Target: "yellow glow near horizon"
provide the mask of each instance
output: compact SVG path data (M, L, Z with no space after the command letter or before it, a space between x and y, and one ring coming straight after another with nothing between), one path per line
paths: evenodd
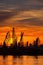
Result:
M30 26L26 28L22 27L24 28L15 27L15 33L17 37L18 43L20 40L20 36L21 32L25 32L24 33L23 41L26 42L28 41L29 43L33 43L33 42L38 36L40 39L42 44L43 42L43 27L39 27L35 26L31 27L33 26ZM12 32L12 27L1 27L0 30L0 44L3 43L7 32L9 31ZM10 38L8 44L11 44L12 42L12 38Z

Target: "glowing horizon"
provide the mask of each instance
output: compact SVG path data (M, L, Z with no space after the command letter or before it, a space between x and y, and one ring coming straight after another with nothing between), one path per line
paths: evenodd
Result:
M42 27L30 26L28 28L24 28L14 27L15 29L15 33L17 37L18 43L20 40L20 36L21 32L24 32L24 35L23 40L25 44L28 40L29 43L33 43L33 42L38 36L40 39L40 43L43 43L43 31L42 33L43 28ZM10 31L8 32L12 33L12 27L1 27L0 30L0 44L3 43L7 32ZM10 38L10 43L9 44L12 42Z

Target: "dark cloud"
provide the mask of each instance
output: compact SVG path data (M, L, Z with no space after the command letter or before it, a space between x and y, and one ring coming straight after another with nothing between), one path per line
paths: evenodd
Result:
M1 8L0 6L0 9L8 7L7 8L12 8L13 7L15 9L16 6L19 7L18 9L24 10L25 9L25 10L29 10L29 9L43 9L43 0L0 0L0 5L2 3L2 6L4 4L4 7ZM9 5L13 5L13 6L9 6ZM17 5L15 6L15 5ZM6 5L6 6L5 6Z
M0 0L0 3L9 4L16 4L23 5L27 3L30 3L31 5L31 1L33 4L33 2L38 2L36 1L40 2L38 1L43 2L43 0ZM37 4L38 3L36 3L36 4Z
M13 14L8 12L0 12L0 22L1 22L11 17Z
M0 22L0 26L11 26L24 27L28 27L29 25L34 26L43 26L43 20L36 18L31 18L29 19L25 19L16 21L15 23L15 21L11 22L13 21L9 22L2 22L4 21ZM9 17L10 17L10 16L9 15ZM9 21L10 21L10 20L9 19Z
M39 0L37 1L43 2L43 0Z
M1 25L8 25L11 24L10 22L9 23L7 22L7 24L6 24L6 22L3 21L6 20L12 17L12 16L14 16L18 14L18 16L20 11L26 11L26 10L31 10L32 9L32 10L38 10L39 9L39 10L42 10L43 9L43 0L0 0L0 27ZM26 23L27 25L38 25L38 26L43 26L43 20L40 20L36 18L26 19L25 20L21 20L16 23L19 23L21 25L21 22L23 26ZM6 12L6 11L5 12L3 11L2 13L1 10L7 10L8 9L8 10L15 10L11 12ZM25 14L24 17L25 17ZM40 13L39 13L40 14ZM3 22L4 22L4 23ZM13 23L12 24L13 24Z
M0 23L1 23L5 22L3 21L10 18L13 16L17 15L18 12L17 11L13 12L14 11L10 12L8 12L4 11L6 12L2 11L2 13L0 10Z
M23 24L24 25L28 25L26 26L30 25L41 26L43 26L43 20L42 20L35 18L29 18L31 19L26 19L18 21L18 22L21 26Z

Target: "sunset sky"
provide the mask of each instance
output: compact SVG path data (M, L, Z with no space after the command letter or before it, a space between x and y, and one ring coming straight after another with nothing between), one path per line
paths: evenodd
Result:
M32 41L35 40L38 36L40 39L42 44L43 42L43 0L0 0L0 45L2 41L3 42L5 38L7 32L10 31L11 32L12 31L12 27L16 28L15 29L15 32L17 36L17 37L19 41L20 33L23 32L24 32L24 41L28 41L27 40L30 42L34 42Z

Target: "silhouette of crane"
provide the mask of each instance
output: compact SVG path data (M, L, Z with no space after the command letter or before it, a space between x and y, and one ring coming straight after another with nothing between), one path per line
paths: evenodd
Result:
M22 46L23 44L23 38L24 32L21 32L20 38L20 42Z
M20 41L24 40L23 39L23 37L24 33L22 32L21 31L21 36Z
M16 41L17 43L17 37L16 36L14 26L12 29L12 35L13 45Z
M9 42L10 34L10 32L8 31L5 38L4 42L5 44Z
M12 37L14 40L15 36L15 30L13 26L12 31Z

